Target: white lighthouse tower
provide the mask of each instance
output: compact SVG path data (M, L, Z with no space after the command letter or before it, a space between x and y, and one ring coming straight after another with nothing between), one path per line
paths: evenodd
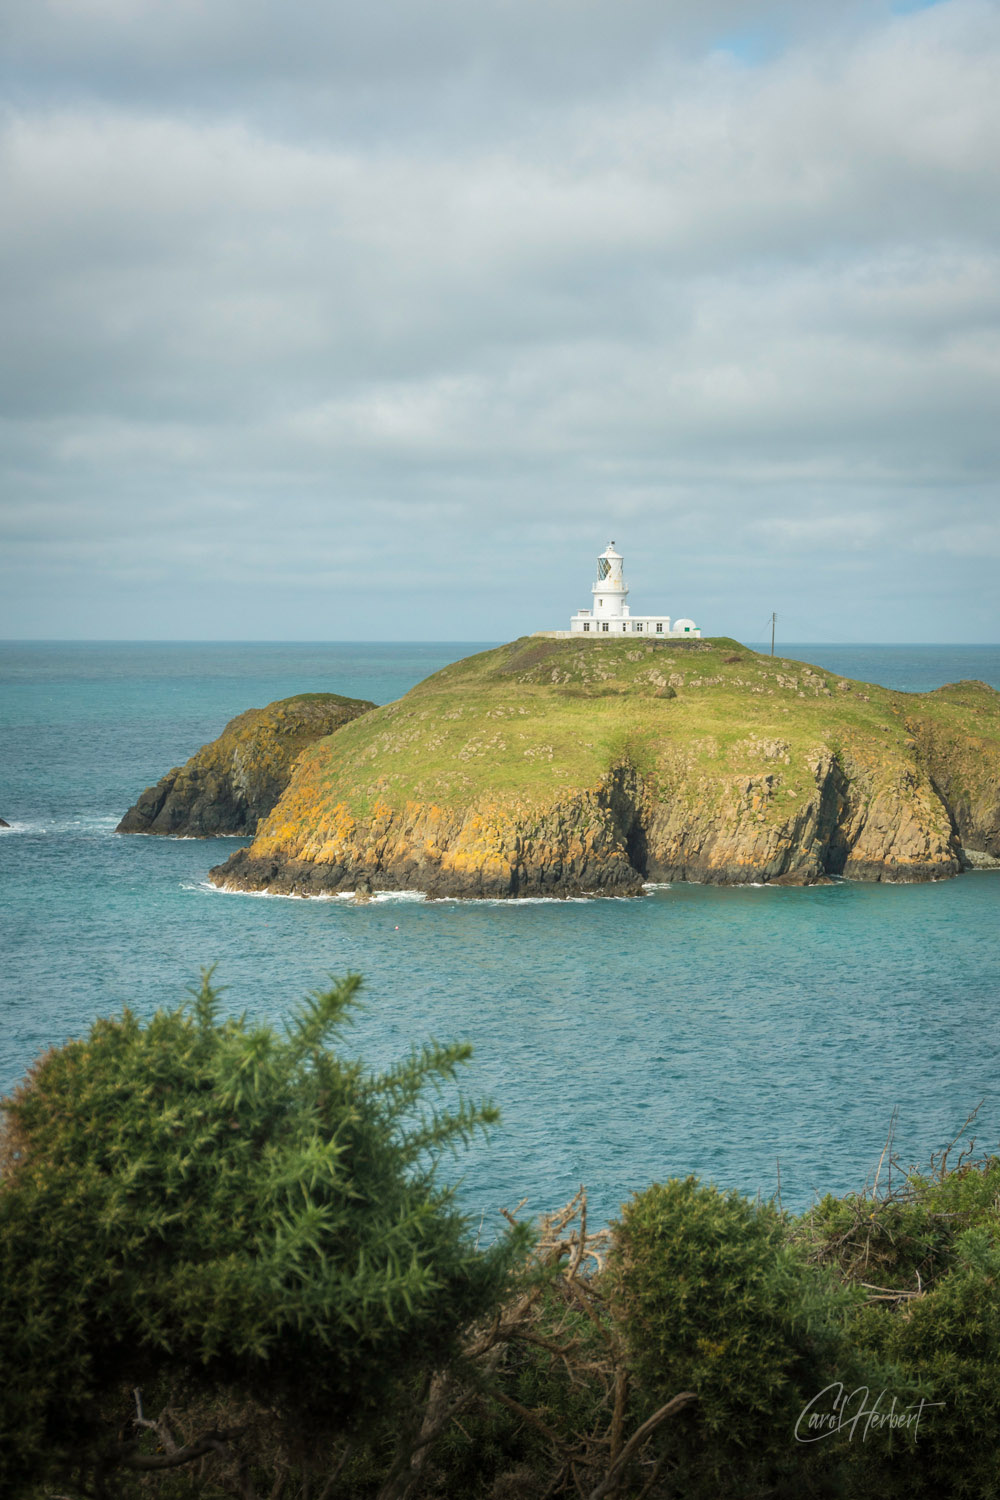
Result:
M592 586L593 604L593 617L598 620L617 620L620 626L622 619L629 617L629 608L626 602L629 590L623 579L623 558L615 549L615 544L613 539L598 559L598 577Z

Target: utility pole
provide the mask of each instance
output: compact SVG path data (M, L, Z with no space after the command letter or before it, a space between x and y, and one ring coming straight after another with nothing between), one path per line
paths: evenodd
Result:
M771 623L772 627L771 638L771 656L774 657L775 631L776 613L772 611Z

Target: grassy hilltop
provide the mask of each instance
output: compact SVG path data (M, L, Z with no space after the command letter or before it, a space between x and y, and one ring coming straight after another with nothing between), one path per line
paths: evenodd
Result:
M801 662L760 655L727 638L701 641L563 640L529 637L455 663L420 683L401 699L357 718L304 751L285 793L258 828L254 844L212 874L218 882L301 891L413 887L439 894L513 894L636 891L644 879L773 880L800 883L839 873L867 879L930 879L959 873L964 849L988 859L1000 855L1000 694L981 683L963 683L918 696L855 682Z

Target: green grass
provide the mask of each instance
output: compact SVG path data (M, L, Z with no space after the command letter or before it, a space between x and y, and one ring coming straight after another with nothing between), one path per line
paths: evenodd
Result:
M595 787L610 768L627 762L641 772L654 798L711 802L723 783L742 776L772 778L757 818L782 819L816 793L811 763L819 753L835 753L881 773L902 775L920 753L920 745L967 742L971 731L1000 752L1000 695L981 684L961 684L928 694L908 694L847 679L800 661L759 654L728 638L699 641L600 640L584 642L527 637L453 663L416 686L400 700L366 714L306 751L295 779L302 782L295 807L279 805L268 824L272 832L297 833L318 811L342 804L358 819L368 819L379 804L398 812L408 803L455 808L483 798L510 809L544 808L572 793Z

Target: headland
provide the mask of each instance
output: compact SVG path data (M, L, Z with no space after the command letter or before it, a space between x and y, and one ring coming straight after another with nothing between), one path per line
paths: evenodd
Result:
M909 694L846 679L806 663L758 654L730 640L528 637L457 662L426 679L397 701L362 714L303 749L287 786L257 827L253 842L210 873L222 888L301 894L417 889L432 897L637 895L647 882L811 884L839 877L870 881L932 881L1000 862L1000 693L979 682L964 682L922 694Z
M252 836L261 818L269 813L287 786L297 759L306 747L376 706L371 702L328 693L310 693L279 700L262 709L250 709L230 721L217 739L204 746L181 767L172 769L153 786L145 789L118 825L117 832L183 837Z

